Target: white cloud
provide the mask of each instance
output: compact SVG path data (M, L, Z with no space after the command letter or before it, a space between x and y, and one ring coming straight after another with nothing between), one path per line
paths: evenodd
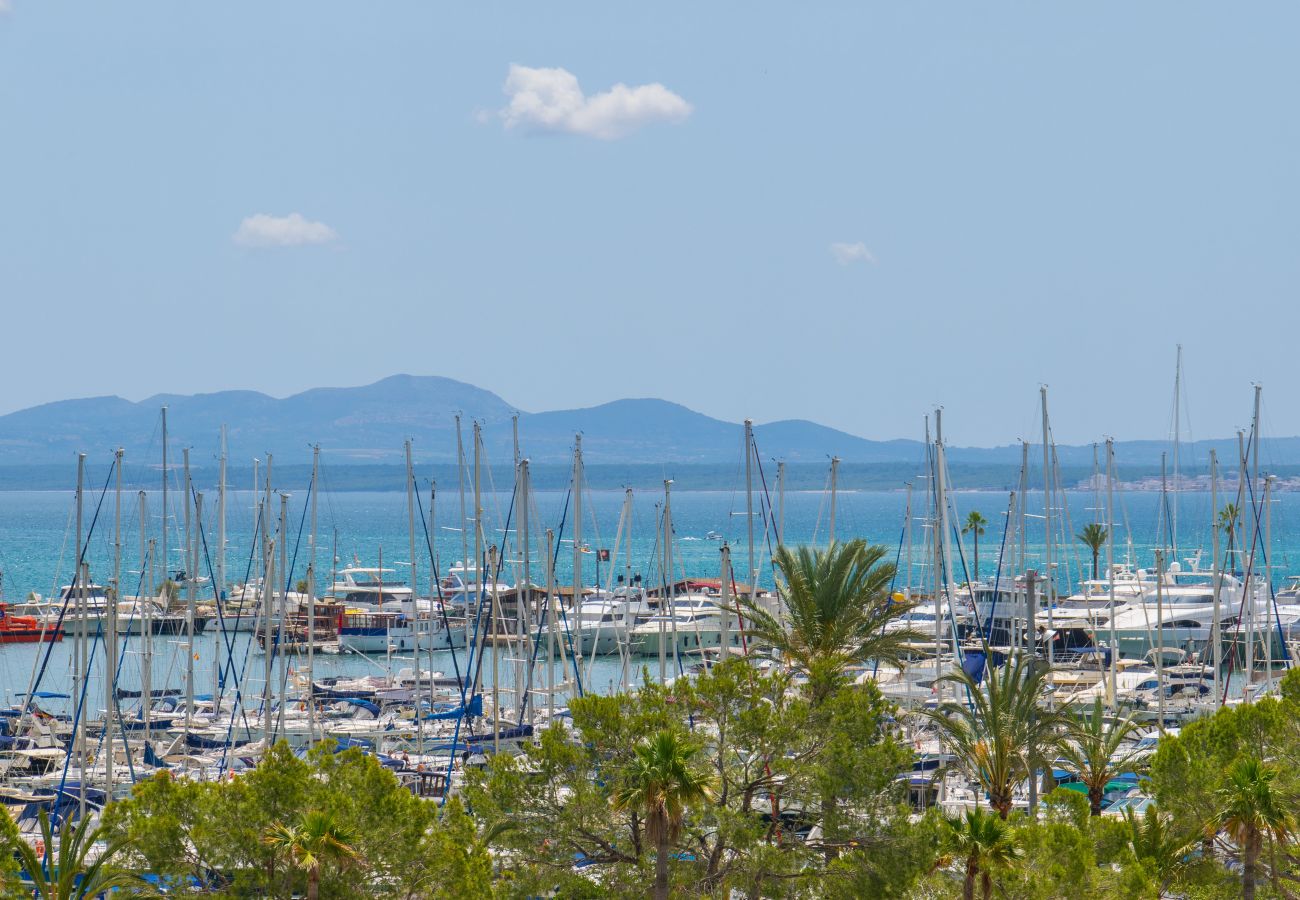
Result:
M321 222L310 221L299 213L293 212L286 216L276 216L260 213L245 218L233 236L234 243L250 247L293 246L323 244L337 240L338 235L333 228Z
M0 0L0 15L7 14L12 12L12 5L10 0Z
M858 262L873 264L877 262L875 257L862 241L853 243L835 242L830 245L831 254L840 265L847 265Z
M508 105L499 113L506 127L543 132L569 133L609 140L621 138L646 125L660 122L679 123L691 114L692 106L680 96L658 83L630 87L620 82L606 91L589 96L584 95L576 76L562 68L532 68L512 63L503 90L510 99Z

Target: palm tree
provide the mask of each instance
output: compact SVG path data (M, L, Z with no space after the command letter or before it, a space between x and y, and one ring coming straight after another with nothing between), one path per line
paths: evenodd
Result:
M922 713L933 722L961 764L989 795L990 803L1004 820L1010 814L1013 786L1025 778L1034 776L1044 749L1058 744L1058 731L1071 721L1065 706L1053 711L1045 708L1049 687L1045 680L1046 668L1039 666L1033 656L1022 654L1000 667L987 666L982 679L959 668L940 679L957 685L964 700L950 700Z
M1101 549L1105 544L1109 536L1108 529L1098 523L1089 523L1076 537L1088 547L1092 556L1092 577L1094 581L1098 578L1098 562Z
M1131 807L1123 810L1123 836L1125 846L1137 862L1155 875L1158 881L1159 896L1162 897L1178 873L1186 867L1189 852L1197 840L1197 835L1176 829L1170 817L1162 812L1152 803L1142 817L1138 817Z
M656 856L654 894L655 900L665 900L669 897L668 864L670 843L676 840L681 831L687 808L712 798L712 790L708 778L691 770L690 763L698 748L689 745L674 731L665 729L634 747L635 757L623 785L615 791L612 800L615 809L635 812L644 818L647 838L654 844Z
M751 622L751 635L775 648L809 678L810 703L818 707L839 685L845 665L870 658L899 668L908 643L925 637L912 629L886 630L884 626L911 607L893 601L888 592L896 567L885 560L887 549L858 539L842 544L834 543L822 552L806 547L794 549L783 546L776 549L773 559L781 575L777 585L786 611L783 623L749 596L741 599L745 617Z
M982 809L968 809L963 816L945 820L945 840L952 851L966 859L962 900L973 900L976 878L980 880L982 897L986 900L992 896L992 871L1008 867L1023 856L1022 850L1016 845L1011 827L1005 820Z
M1081 714L1067 727L1067 739L1060 744L1060 751L1076 770L1087 790L1092 816L1099 816L1106 785L1117 775L1141 763L1147 754L1133 747L1125 751L1121 750L1127 739L1138 727L1132 716L1108 723L1104 715L1102 698L1094 699L1091 715Z
M1225 558L1228 562L1227 567L1228 571L1232 571L1233 567L1231 561L1237 531L1240 523L1241 515L1240 509L1237 504L1229 502L1219 511L1216 524L1217 528L1224 532L1227 538L1227 548Z
M102 826L91 828L91 817L85 814L74 827L70 815L63 818L55 840L47 810L41 809L38 814L43 851L39 853L14 831L9 837L4 852L15 855L32 882L32 896L44 900L87 900L118 889L145 888L145 883L133 874L116 868L114 864L127 845L126 838L109 838L107 829ZM93 861L89 858L92 850L102 841L106 841Z
M307 875L308 899L315 900L319 896L320 872L323 863L329 861L343 867L360 862L360 855L354 846L355 838L351 830L341 824L328 812L314 810L304 813L299 823L292 826L279 822L273 824L263 838L264 844L288 858L292 866L304 869Z
M1294 799L1286 796L1273 785L1279 770L1251 756L1240 760L1229 770L1227 782L1217 793L1219 804L1213 823L1226 830L1242 854L1243 871L1242 878L1243 899L1254 900L1258 874L1258 862L1264 836L1270 837L1279 844L1285 845L1296 835L1297 824L1293 814Z
M972 510L968 515L961 534L971 533L974 541L974 572L975 580L979 581L979 538L984 535L988 521L977 511Z

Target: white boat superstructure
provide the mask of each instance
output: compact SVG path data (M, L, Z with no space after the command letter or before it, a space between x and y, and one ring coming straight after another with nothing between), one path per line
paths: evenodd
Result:
M574 620L575 638L580 635L580 647L583 654L595 653L602 654L618 652L619 646L627 642L629 633L639 621L650 615L651 611L643 592L638 589L621 588L613 592L593 595L583 600Z
M464 647L466 638L466 623L463 615L444 615L441 608L430 609L428 601L417 601L403 609L396 607L383 610L367 609L349 610L342 615L339 628L338 641L341 649L364 654L374 653L428 651L443 651Z
M724 623L727 631L726 646L740 647L742 643L740 620L733 614L728 613L724 622L724 614L713 597L706 594L687 594L674 599L670 609L661 609L645 617L629 631L628 644L631 653L644 656L658 656L662 644L665 656L672 657L693 653L697 655L706 648L723 646Z
M1185 577L1175 569L1167 574L1157 583L1155 579L1144 581L1142 593L1115 611L1112 624L1110 617L1102 616L1091 626L1095 642L1108 644L1112 629L1121 655L1141 659L1154 648L1159 647L1194 652L1204 651L1212 638L1215 615L1215 591L1212 577L1207 573L1194 573ZM1250 591L1253 610L1243 608L1243 584L1232 575L1223 574L1218 601L1218 624L1225 636L1238 620L1253 615L1256 622L1267 622L1271 603L1261 585L1257 585Z
M413 597L412 588L402 579L389 577L395 570L388 568L350 566L338 571L330 593L333 599L347 606L379 610L387 606L391 609L399 609L402 604L409 604Z
M500 595L515 589L513 585L493 580L481 581L478 568L474 566L467 566L463 561L459 561L448 569L439 582L436 599L453 606L460 606L471 609L476 606L479 597L485 594L490 595L495 591Z
M117 605L116 628L117 634L140 636L147 632L158 635L179 635L187 632L188 617L185 612L169 612L161 598L138 597L124 600ZM195 633L202 633L209 620L207 615L195 615Z
M93 583L88 583L80 586L65 585L60 588L57 598L46 600L39 594L33 594L25 602L12 604L9 611L14 615L33 616L46 621L53 621L62 616L64 622L81 618L81 610L84 603L86 621L92 623L101 621L106 618L109 609L113 602L106 587Z

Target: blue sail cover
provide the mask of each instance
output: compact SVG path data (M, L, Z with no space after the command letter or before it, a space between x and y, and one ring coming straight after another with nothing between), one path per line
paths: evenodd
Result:
M962 661L962 669L973 679L976 684L981 684L984 673L986 660L985 654L980 651L968 651Z
M379 706L367 700L355 697L336 698L341 702L366 710L377 717L381 711Z
M148 765L158 768L171 768L157 754L151 743L145 741L144 748L144 762Z
M463 716L474 718L482 716L483 712L483 700L482 695L475 695L467 706L459 706L443 711L432 713L426 716L426 720L455 720Z
M481 745L487 743L493 743L497 740L512 740L531 736L534 730L532 725L525 724L501 730L498 734L488 733L480 735L470 735L463 738L465 743L471 745Z

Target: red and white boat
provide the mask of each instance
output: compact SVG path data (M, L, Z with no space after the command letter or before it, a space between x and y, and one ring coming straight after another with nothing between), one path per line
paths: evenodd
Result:
M19 643L58 642L64 638L64 629L56 624L43 621L33 616L8 614L8 604L0 602L0 644Z

